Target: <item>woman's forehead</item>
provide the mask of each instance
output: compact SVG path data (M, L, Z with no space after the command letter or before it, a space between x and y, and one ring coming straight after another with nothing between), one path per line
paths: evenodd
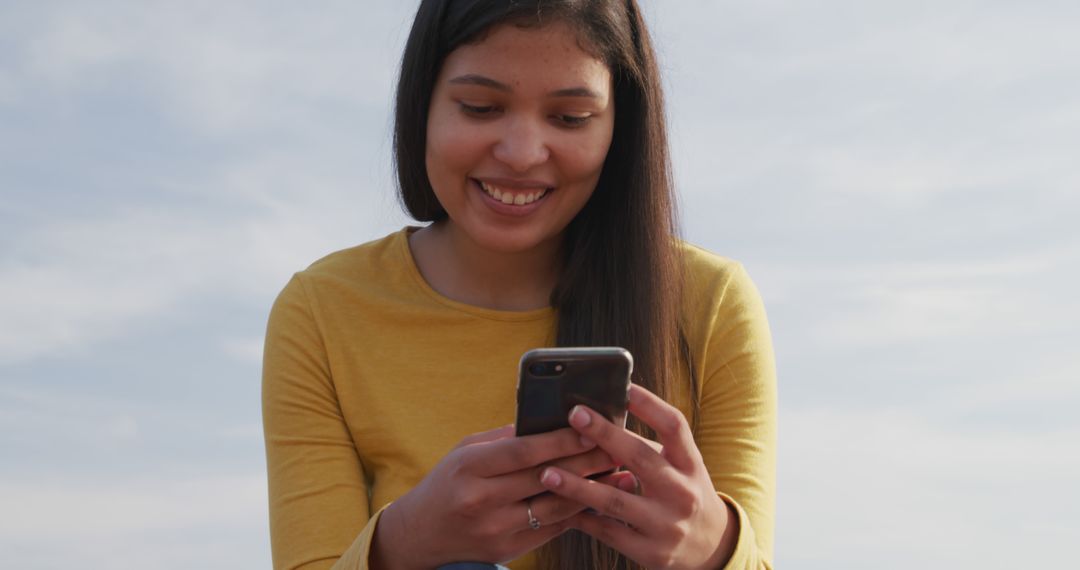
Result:
M610 88L611 74L606 64L589 50L583 49L577 31L564 22L555 21L541 26L526 26L503 24L496 26L477 41L459 46L446 57L440 74L442 82L464 75L487 77L513 88L536 87L554 89L567 89L566 83L578 83L595 90Z

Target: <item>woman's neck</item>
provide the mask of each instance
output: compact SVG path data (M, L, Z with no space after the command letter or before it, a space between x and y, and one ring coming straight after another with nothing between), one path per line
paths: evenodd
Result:
M526 251L507 253L482 248L448 221L442 221L416 231L409 236L409 245L420 273L434 290L446 297L467 304L497 310L520 311L542 308L550 306L550 296L558 277L559 242L553 240Z

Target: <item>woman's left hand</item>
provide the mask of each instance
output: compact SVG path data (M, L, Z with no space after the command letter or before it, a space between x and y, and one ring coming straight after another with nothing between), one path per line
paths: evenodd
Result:
M655 430L661 442L657 444L615 425L585 406L578 406L571 412L570 423L585 438L594 442L636 477L641 487L641 495L635 494L632 475L614 485L596 482L554 467L546 468L541 475L541 482L548 490L591 507L596 513L582 512L568 521L570 525L590 535L646 567L670 569L721 568L731 556L738 536L738 520L733 510L717 495L685 418L677 409L643 388L633 385L629 394L629 411Z

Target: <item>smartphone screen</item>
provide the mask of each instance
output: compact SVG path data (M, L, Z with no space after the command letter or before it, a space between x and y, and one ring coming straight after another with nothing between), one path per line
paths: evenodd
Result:
M562 348L536 349L524 354L520 362L518 387L516 432L519 436L545 432L569 426L568 417L570 410L576 405L583 404L595 410L617 425L625 427L627 399L633 363L632 355L626 350L618 347Z

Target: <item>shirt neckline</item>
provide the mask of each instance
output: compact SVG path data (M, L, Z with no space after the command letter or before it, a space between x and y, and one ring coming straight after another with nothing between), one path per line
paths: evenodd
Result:
M553 307L545 307L523 311L517 311L493 309L472 305L451 299L436 291L424 278L419 269L410 247L408 239L410 234L422 228L415 226L406 226L394 236L397 242L396 246L405 263L407 271L418 288L427 296L439 303L452 309L490 320L523 322L540 320L552 318L556 313Z

